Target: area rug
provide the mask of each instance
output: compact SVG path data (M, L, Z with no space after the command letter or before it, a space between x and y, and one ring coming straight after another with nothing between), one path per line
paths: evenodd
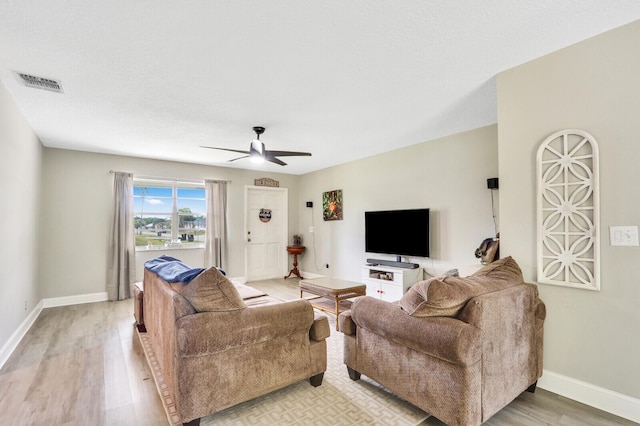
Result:
M208 416L201 418L201 426L221 425L336 425L416 425L428 418L428 414L394 395L376 383L364 376L358 381L351 380L343 363L343 334L335 330L334 320L330 315L331 335L327 340L327 368L322 385L316 388L310 385L308 381L303 381ZM173 396L164 383L163 377L150 345L148 333L138 333L142 345L167 414L169 424L174 425L180 424L175 408Z

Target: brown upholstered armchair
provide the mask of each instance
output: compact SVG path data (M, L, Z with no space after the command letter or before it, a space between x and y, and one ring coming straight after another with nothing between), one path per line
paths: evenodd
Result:
M316 316L312 307L307 300L280 301L246 285L232 283L213 267L200 274L188 284L178 283L169 284L154 272L144 269L144 303L145 325L159 365L163 373L166 387L173 395L177 420L192 425L199 424L200 418L302 380L309 380L312 386L321 385L327 364L325 339L331 334L326 316Z
M411 288L399 302L391 303L368 297L356 298L350 310L339 316L339 328L344 334L344 362L352 379L357 380L363 374L449 425L480 425L526 390L534 391L537 380L542 374L543 325L546 312L535 285L524 283L520 269L511 257L489 264L469 278L440 277L418 283Z

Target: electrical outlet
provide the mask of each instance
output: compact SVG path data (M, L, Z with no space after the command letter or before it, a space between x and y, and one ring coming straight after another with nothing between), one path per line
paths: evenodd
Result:
M27 311L27 305L28 307L27 302L25 299L24 306L24 310Z
M329 268L329 264L327 264L329 263L325 264L325 268L329 269L327 268Z
M309 226L309 232L312 233L314 232L314 226Z

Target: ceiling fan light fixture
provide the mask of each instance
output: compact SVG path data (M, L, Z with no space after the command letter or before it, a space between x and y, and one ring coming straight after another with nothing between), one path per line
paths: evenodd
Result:
M265 149L264 148L264 144L258 139L254 139L251 144L250 149L250 151L255 152L259 155L263 156L264 154Z
M255 155L250 155L250 161L255 164L259 164L264 162L265 161L263 157Z
M251 162L258 164L264 162L265 158L265 154L264 145L259 139L254 139L250 145L249 156Z
M266 150L264 143L260 139L260 135L266 131L264 127L257 126L252 128L256 134L256 139L252 140L248 151L228 148L222 148L206 146L201 146L204 148L214 149L239 153L246 155L229 160L228 161L230 162L245 158L249 158L252 163L260 163L267 161L284 167L288 164L277 157L282 156L311 156L311 153L305 152L270 150Z

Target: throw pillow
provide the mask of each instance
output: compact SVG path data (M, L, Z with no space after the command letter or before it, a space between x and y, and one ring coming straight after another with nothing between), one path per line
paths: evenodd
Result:
M476 277L481 276L490 277L495 280L510 282L515 281L521 284L524 280L521 269L515 260L510 256L509 256L490 263L471 275Z
M399 301L399 305L403 312L409 315L418 317L441 316L456 316L465 305L469 299L481 294L506 288L523 282L522 272L517 264L511 257L506 257L486 266L471 276L463 278L454 276L435 277L415 284Z
M442 275L444 276L452 276L459 277L459 270L457 269L452 269L448 271L447 271Z
M244 309L246 306L234 284L229 281L216 267L207 269L197 276L188 284L184 284L179 282L171 284L172 288L188 300L197 312L228 311Z

